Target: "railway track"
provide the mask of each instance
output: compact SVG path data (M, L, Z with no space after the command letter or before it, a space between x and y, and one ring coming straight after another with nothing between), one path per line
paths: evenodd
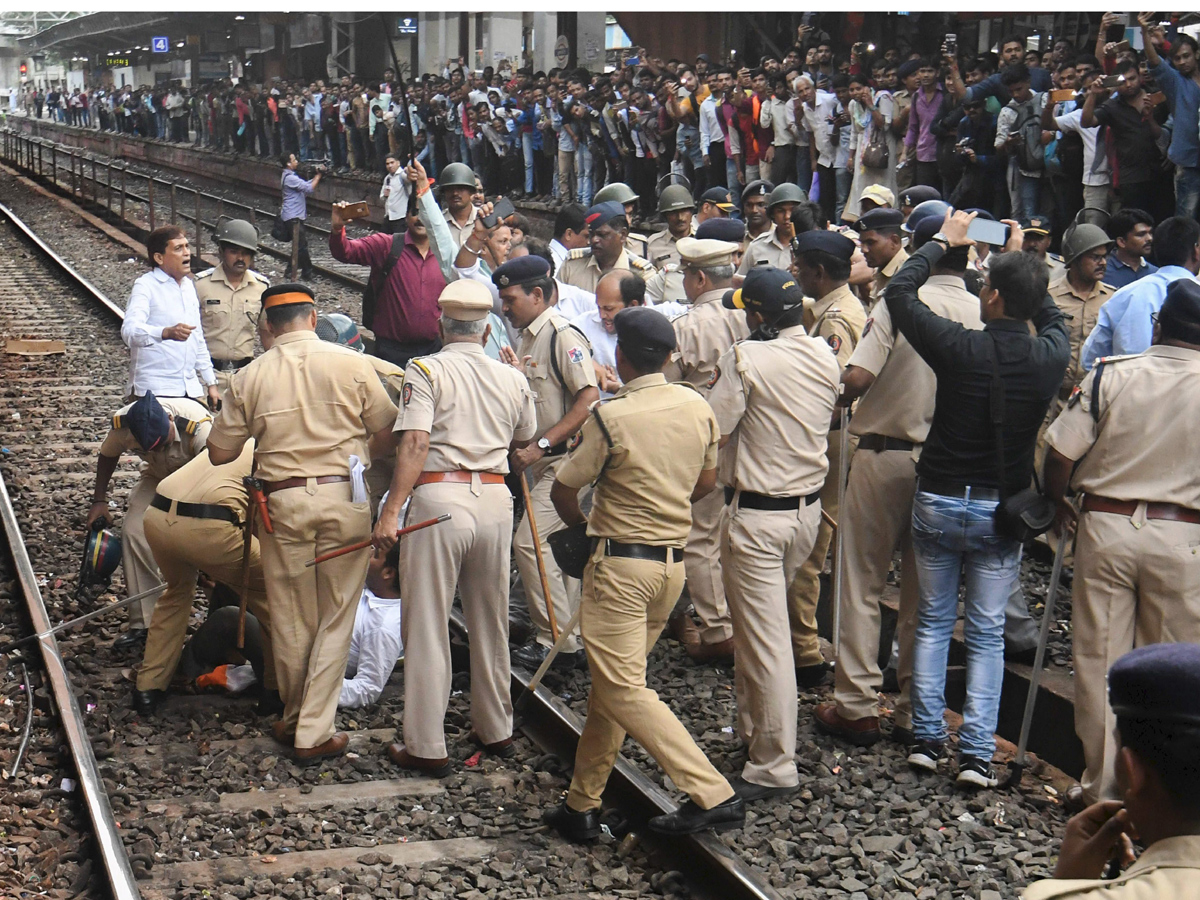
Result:
M599 881L625 897L654 893L755 899L779 895L714 835L641 847L640 822L676 804L636 766L623 759L611 783L618 806L607 816L613 831L585 857L539 825L540 811L555 802L582 723L576 713L544 687L526 714L516 762L497 761L466 751L465 699L455 696L447 722L453 753L468 757L456 775L440 781L397 775L381 754L398 721L400 692L390 685L378 710L342 714L353 735L348 757L303 770L282 756L247 700L202 694L174 696L157 719L142 722L129 707L131 660L111 647L123 617L118 615L37 643L45 670L34 692L36 711L30 760L17 776L13 807L0 806L0 895L21 896L39 889L113 898L357 894L384 896L581 896ZM7 610L0 624L5 639L37 631L111 601L122 586L75 601L74 576L95 452L123 388L127 362L118 332L122 313L6 207L0 205L0 336L63 340L65 355L2 358L7 415L1 425L0 511L9 552L0 575L0 592L25 601L29 622ZM9 858L5 839L19 827L30 841ZM118 494L133 481L137 470L126 460L115 479ZM71 755L54 758L64 735ZM14 712L27 702L8 689ZM513 689L523 689L527 675L516 673ZM3 744L6 771L15 755Z

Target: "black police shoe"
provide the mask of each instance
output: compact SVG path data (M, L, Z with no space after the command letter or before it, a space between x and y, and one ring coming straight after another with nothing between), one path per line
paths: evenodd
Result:
M647 823L650 830L656 833L670 835L687 835L711 828L718 831L740 828L745 824L745 801L736 794L734 796L712 808L707 810L702 809L690 799L672 813L652 817Z
M730 782L737 796L746 802L753 802L761 799L791 794L799 791L799 786L781 787L764 786L747 781L739 775L732 778Z
M830 679L832 667L827 661L815 665L795 667L796 677L798 690L809 690L827 684Z
M159 707L168 695L166 691L157 689L143 691L135 689L133 693L132 704L136 711L143 716L149 717L154 715Z
M278 690L269 690L264 688L260 693L258 703L256 709L256 715L263 717L279 714L284 710L284 704Z
M511 651L510 659L512 663L534 672L541 666L549 652L549 648L534 641ZM560 652L550 667L557 670L587 669L586 653L582 649L574 652Z
M121 650L143 647L146 641L147 629L143 628L130 628L127 632L120 637L116 639L112 645L114 649Z
M570 808L564 799L560 806L544 812L542 818L544 823L555 828L561 836L573 842L582 843L594 840L601 835L599 809L592 809L580 812Z

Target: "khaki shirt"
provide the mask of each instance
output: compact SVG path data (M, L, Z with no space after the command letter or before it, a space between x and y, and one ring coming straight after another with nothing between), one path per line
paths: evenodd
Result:
M883 292L887 285L900 267L908 258L907 252L901 248L891 260L877 272L873 279L871 297L873 302L882 299Z
M840 366L823 341L808 336L801 325L782 329L772 341L743 341L733 346L721 357L708 398L723 434L738 437L732 484L735 488L771 496L806 496L821 488L828 470L826 447L832 413L840 392Z
M683 286L683 273L678 263L671 262L665 264L658 272L646 281L646 305L655 306L665 302L686 302L686 292Z
M1155 344L1141 354L1110 358L1103 365L1098 364L1086 377L1046 433L1047 443L1070 460L1079 460L1070 482L1078 491L1122 500L1172 503L1200 510L1200 471L1188 456L1200 443L1200 393L1196 389L1200 374L1200 351ZM1102 371L1096 412L1095 378Z
M725 289L703 293L696 299L687 313L673 321L677 342L663 373L669 382L688 382L706 397L719 359L736 342L749 337L744 311L725 309L722 303Z
M595 406L583 426L573 451L556 473L556 480L571 488L581 488L596 481L587 534L621 541L682 548L686 544L692 521L691 494L702 471L715 468L720 434L713 412L697 392L684 385L670 384L659 373L639 377L622 386L612 399ZM595 417L600 416L612 440L611 449Z
M580 248L571 251L556 275L557 279L566 284L570 284L594 294L600 278L609 270L602 270L593 256L590 248ZM655 274L655 269L649 262L624 249L611 269L631 270L647 280Z
M206 448L181 468L160 482L156 490L163 497L180 502L225 506L244 518L247 506L247 492L241 478L251 475L255 444L254 440L248 440L237 460L229 464L218 466L211 464Z
M261 296L270 283L252 270L246 272L241 283L236 289L228 282L223 267L219 266L198 275L195 280L195 289L200 305L201 323L212 360L236 361L253 357L258 317L261 311Z
M843 285L818 300L805 299L804 321L809 335L824 339L837 356L838 363L844 367L848 362L858 343L866 321L866 314L862 304L847 285Z
M579 391L597 385L590 344L584 335L550 306L521 332L520 346L517 352L519 358L532 357L525 368L525 374L535 397L537 425L533 439L539 438L566 415ZM553 335L556 366L551 362L551 339Z
M465 225L460 226L448 210L444 211L444 218L454 239L456 248L460 248L471 235L474 230L474 225L475 221L478 216L478 208L473 206L471 212L469 219Z
M895 329L886 302L879 300L873 308L863 328L860 340L847 364L861 368L876 376L871 386L858 402L849 429L855 435L878 434L918 444L925 442L933 418L936 392L936 376L903 335ZM963 278L936 274L928 278L918 291L919 299L935 313L972 329L982 329L978 298L965 289Z
M354 351L319 339L313 331L293 331L276 337L273 347L235 374L209 438L215 446L228 451L239 450L250 437L256 438L257 476L267 481L348 474L348 457L355 454L368 466L367 436L393 424L396 412L370 362Z
M402 401L393 430L429 432L429 450L424 469L437 472L462 470L508 474L508 449L513 440L524 441L533 438L537 425L533 394L524 376L514 368L489 358L478 343L454 342L432 355L412 360L405 371Z
M1196 896L1196 887L1200 880L1200 836L1183 835L1159 840L1145 850L1131 867L1114 880L1084 880L1048 879L1035 882L1026 888L1022 895L1023 900L1144 900L1172 900Z
M402 390L404 382L404 369L388 361L370 354L364 354L364 358L369 362L375 371L393 404L399 406L401 401Z
M128 427L120 423L133 404L126 405L115 413L112 428L99 448L99 455L118 458L125 452L131 452L144 460L142 475L159 481L181 468L205 448L212 424L212 419L206 407L189 398L157 398L169 415L175 417L175 438L162 448L147 453L142 449Z
M627 237L625 248L627 252L636 257L648 260L650 259L648 248L649 239L643 234L630 231Z
M680 264L681 259L677 246L678 239L673 236L668 228L651 235L647 243L648 258L655 268L660 270L668 263ZM697 227L694 217L691 224L690 234L694 235Z
M775 238L776 230L774 225L770 230L751 241L747 247L737 271L740 274L744 274L757 265L764 265L778 268L789 271L792 261L792 256L790 246L782 244Z
M1115 292L1113 288L1099 281L1089 295L1081 295L1070 283L1065 276L1050 284L1048 291L1066 318L1071 355L1059 396L1065 402L1074 386L1080 382L1086 373L1080 363L1082 346L1096 325L1099 309Z

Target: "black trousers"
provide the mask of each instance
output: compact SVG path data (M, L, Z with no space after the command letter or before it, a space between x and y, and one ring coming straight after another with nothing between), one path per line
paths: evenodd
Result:
M833 167L822 166L818 164L817 171L819 190L819 199L818 204L824 217L831 223L835 222L837 188L836 183L836 175Z
M440 340L403 342L377 336L373 350L372 355L390 362L402 368L406 367L412 358L433 354L442 347Z
M725 141L713 141L709 146L708 187L727 187Z
M774 146L774 153L770 168L770 181L776 185L788 182L794 183L796 178L796 146L792 145ZM808 185L803 186L807 191Z
M386 234L404 234L407 230L407 220L403 218L401 219L389 219L385 218L382 229Z
M283 224L290 233L295 221L299 221L299 245L297 254L300 273L305 277L311 277L312 263L309 253L305 224L303 220L286 220ZM295 277L297 273L292 272L290 277ZM290 272L290 261L287 268Z

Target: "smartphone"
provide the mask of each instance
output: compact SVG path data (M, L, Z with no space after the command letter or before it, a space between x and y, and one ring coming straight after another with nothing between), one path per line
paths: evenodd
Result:
M1131 46L1129 40L1122 40L1115 45L1114 50L1117 54L1130 50Z
M954 56L957 54L957 35L954 33L946 33L943 46L945 55Z
M1125 80L1124 75L1110 75L1103 78L1101 82L1104 88L1109 90L1113 90L1124 84Z
M486 227L490 228L494 227L502 220L512 215L516 212L515 207L507 197L503 197L494 205L492 214L484 217L483 221Z
M1054 89L1049 92L1050 102L1062 102L1076 99L1077 94L1074 89Z
M972 241L985 243L995 246L1002 246L1006 244L1009 236L1009 226L997 221L979 218L975 218L969 225L967 235Z
M344 220L353 220L368 217L370 213L369 205L364 201L351 203L342 208L341 215Z
M638 65L639 61L639 56L634 56L632 57L626 58L624 62L626 66L632 67Z
M1148 100L1152 106L1156 106L1166 102L1166 95L1160 91L1149 95Z

